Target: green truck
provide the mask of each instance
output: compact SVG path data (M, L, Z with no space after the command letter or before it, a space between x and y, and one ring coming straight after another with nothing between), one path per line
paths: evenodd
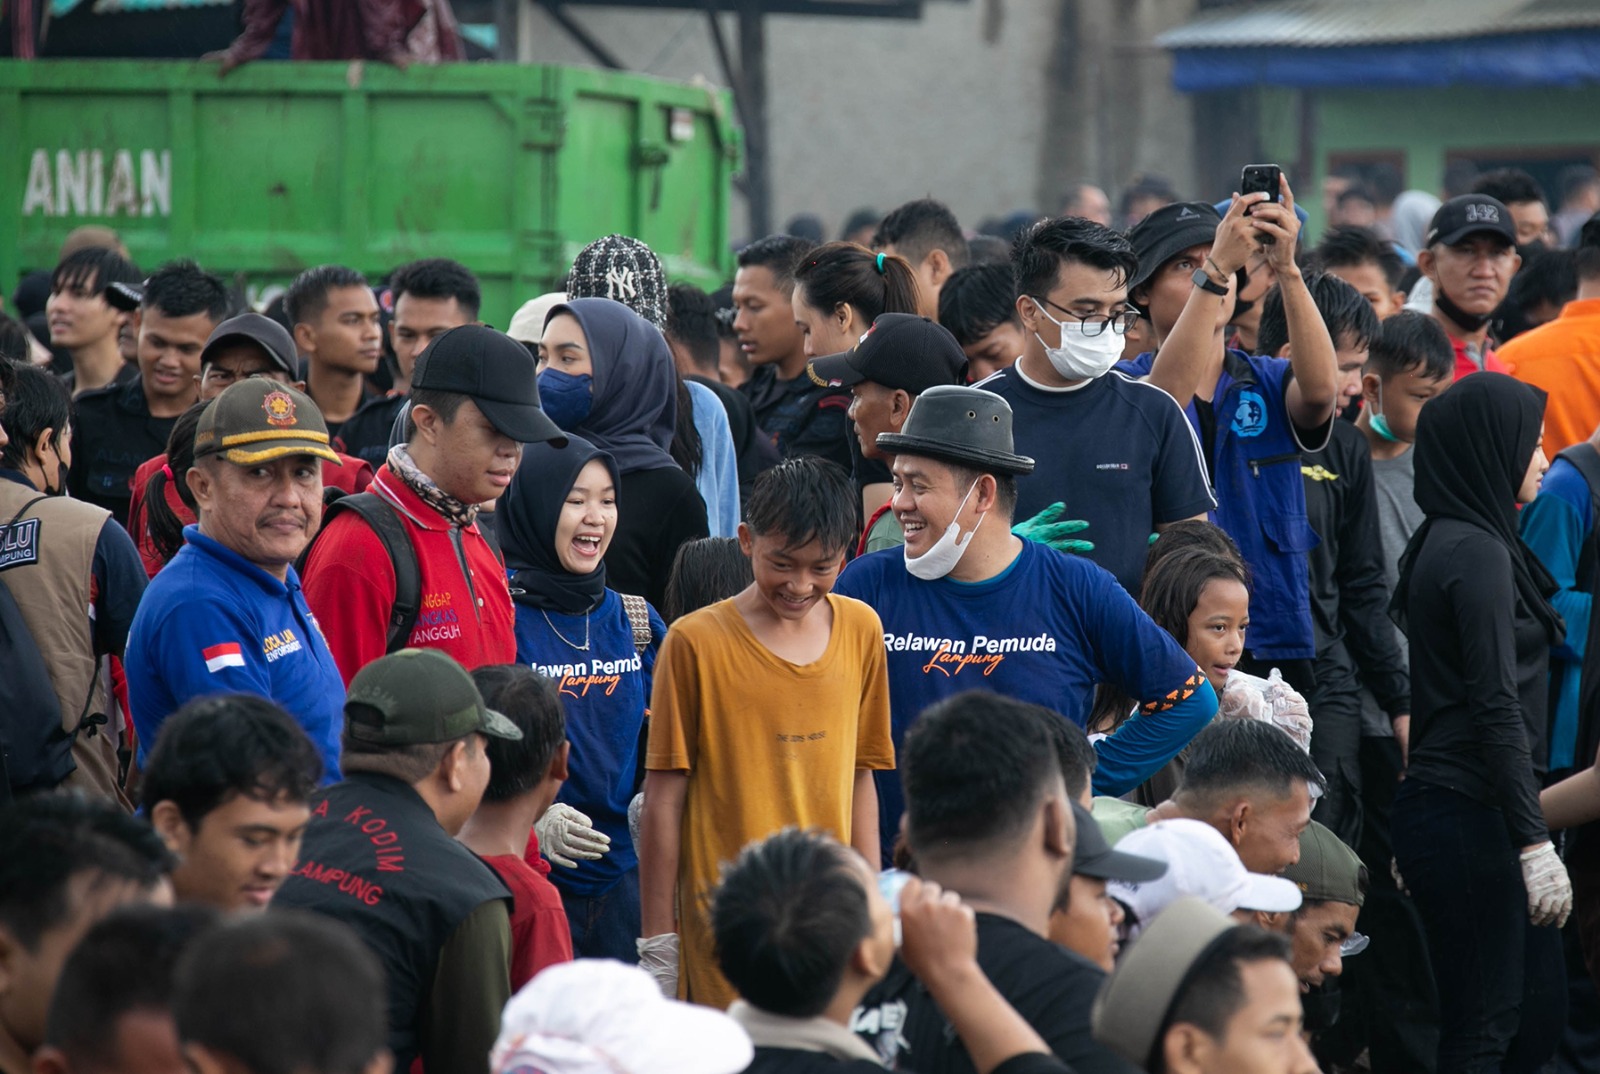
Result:
M478 63L397 69L376 64L258 62L220 78L215 64L178 61L0 61L0 289L8 293L23 272L53 267L62 240L75 226L99 224L117 228L141 268L188 256L240 285L257 306L302 269L324 263L350 264L378 280L394 266L421 256L453 257L474 269L484 286L484 319L503 328L521 301L558 287L579 248L601 235L617 231L642 239L661 255L670 276L713 288L730 276L729 197L741 142L726 91L627 74L567 67Z

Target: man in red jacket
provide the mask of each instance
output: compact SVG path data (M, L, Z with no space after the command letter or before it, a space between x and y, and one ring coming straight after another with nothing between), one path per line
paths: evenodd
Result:
M418 359L413 375L407 443L393 447L368 490L397 515L416 560L421 582L417 615L408 632L391 646L389 630L398 590L395 563L368 522L356 511L339 512L326 526L312 548L302 575L305 592L347 685L359 669L393 647L439 648L469 669L515 661L514 615L504 565L477 525L479 505L499 498L511 482L525 443L566 442L560 430L540 409L534 358L523 345L484 325L465 325L441 334Z

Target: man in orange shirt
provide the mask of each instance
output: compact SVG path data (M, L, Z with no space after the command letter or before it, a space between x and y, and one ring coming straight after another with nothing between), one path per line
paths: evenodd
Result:
M1545 449L1551 456L1571 445L1586 440L1600 425L1600 213L1583 224L1576 253L1578 288L1575 300L1564 305L1558 318L1518 336L1502 346L1499 356L1516 378L1548 392L1545 416Z

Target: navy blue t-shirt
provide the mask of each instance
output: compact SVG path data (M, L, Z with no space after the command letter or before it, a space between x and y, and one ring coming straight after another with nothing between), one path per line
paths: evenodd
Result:
M980 583L917 580L905 569L903 548L888 549L857 558L840 574L833 592L865 601L878 613L883 626L890 685L892 735L897 752L911 723L931 704L968 689L983 689L1045 706L1083 727L1091 711L1097 684L1107 681L1141 703L1141 711L1096 747L1100 760L1093 782L1100 793L1122 794L1138 785L1178 753L1217 711L1215 693L1192 659L1171 636L1152 621L1106 571L1088 561L1024 540L1018 557L1000 575ZM892 846L904 800L898 772L877 773L885 848Z
M1057 501L1065 504L1064 518L1088 521L1090 527L1080 536L1096 547L1083 555L1112 573L1127 591L1137 595L1148 549L1148 539L1155 526L1207 514L1215 507L1198 442L1181 409L1166 391L1114 371L1070 391L1040 388L1014 366L1000 371L976 385L1005 398L1012 408L1015 452L1036 459L1035 472L1018 477L1017 521L1028 520Z
M517 661L555 682L565 716L570 750L569 776L556 798L585 814L611 839L611 850L596 861L579 861L578 868L553 870L550 879L565 891L584 898L604 893L638 864L629 833L626 814L637 780L641 735L650 698L654 661L667 627L654 610L650 609L651 643L638 651L620 594L608 589L601 603L587 616L549 612L519 603L516 608ZM577 649L587 639L588 651Z

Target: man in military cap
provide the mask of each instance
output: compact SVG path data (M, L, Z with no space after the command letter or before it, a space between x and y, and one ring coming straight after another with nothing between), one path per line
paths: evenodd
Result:
M337 780L343 684L329 648L302 595L293 564L321 524L324 462L339 462L318 409L304 393L272 380L249 378L230 387L209 404L196 429L196 464L185 476L198 504L198 524L184 528L185 545L147 590L133 621L125 658L131 708L142 762L166 717L191 698L217 693L244 692L271 698L296 718L323 756L327 780Z

